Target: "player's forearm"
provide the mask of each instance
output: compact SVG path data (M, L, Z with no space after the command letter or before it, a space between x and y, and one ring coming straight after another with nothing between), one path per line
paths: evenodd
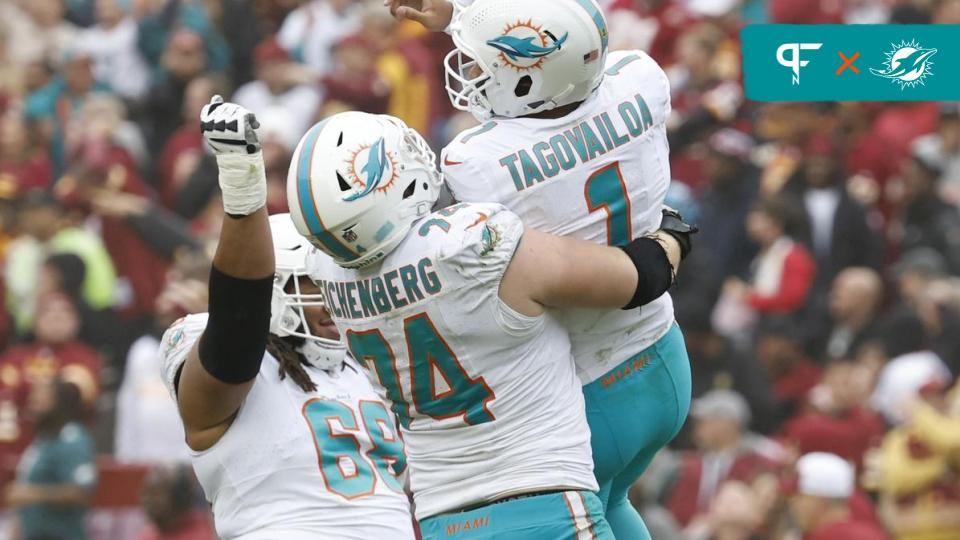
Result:
M508 305L527 315L538 315L543 307L618 308L631 309L650 302L661 296L673 282L676 266L681 258L679 244L669 234L659 233L652 238L640 238L621 248L608 247L580 240L549 235L528 228L501 282L499 295Z
M570 260L565 272L566 276L562 279L567 285L551 292L548 305L559 307L618 308L628 304L637 287L637 273L629 257L619 249L584 243L581 247L580 256ZM583 263L590 260L589 264Z
M674 271L678 270L682 259L682 251L679 242L668 233L662 231L658 231L651 236L651 238L659 242L663 248Z
M242 279L260 279L273 276L275 265L267 211L265 207L248 216L238 217L225 217L213 264L218 270L232 277Z

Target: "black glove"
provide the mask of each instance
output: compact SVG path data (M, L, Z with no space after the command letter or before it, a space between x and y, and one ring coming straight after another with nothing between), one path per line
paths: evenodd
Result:
M681 260L686 258L692 249L692 236L698 233L699 229L696 225L692 225L685 222L680 214L672 208L664 206L662 212L661 230L674 238L679 243L681 250Z

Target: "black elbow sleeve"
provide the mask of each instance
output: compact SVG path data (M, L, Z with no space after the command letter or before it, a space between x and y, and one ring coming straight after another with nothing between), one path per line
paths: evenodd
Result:
M663 247L655 240L648 238L639 238L620 248L630 257L638 272L638 283L633 299L622 309L627 310L636 308L646 304L658 298L668 290L673 282L673 268Z
M273 277L253 280L233 278L212 267L209 285L209 317L206 328L200 339L198 350L201 363L208 373L218 380L230 384L246 383L256 377L264 355L269 331Z

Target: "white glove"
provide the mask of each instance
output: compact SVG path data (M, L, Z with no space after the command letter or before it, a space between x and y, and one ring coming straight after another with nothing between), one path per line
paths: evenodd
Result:
M201 111L201 131L205 140L216 156L219 168L219 183L221 188L224 211L231 216L248 216L266 205L267 190L264 163L259 141L255 129L260 126L254 114L239 105L224 102L222 96L216 95Z

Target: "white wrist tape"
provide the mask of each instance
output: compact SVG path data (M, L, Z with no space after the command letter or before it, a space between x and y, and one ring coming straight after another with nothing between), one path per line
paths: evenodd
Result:
M235 153L216 155L219 168L219 182L221 189L224 209L227 214L244 216L252 214L261 208L265 206L267 193L265 170L262 152L252 154Z

